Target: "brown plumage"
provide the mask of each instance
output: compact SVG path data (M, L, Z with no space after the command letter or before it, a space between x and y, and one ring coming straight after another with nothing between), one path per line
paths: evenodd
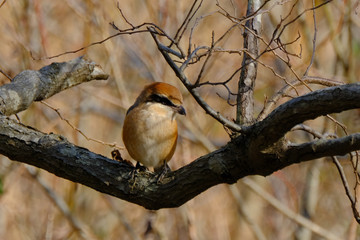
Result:
M170 160L174 153L176 146L178 134L177 129L177 123L175 117L177 113L185 116L185 110L182 106L182 96L179 90L175 87L169 84L156 82L145 87L138 97L133 105L129 109L125 118L123 129L123 141L127 150L132 158L147 167L153 167L157 170Z

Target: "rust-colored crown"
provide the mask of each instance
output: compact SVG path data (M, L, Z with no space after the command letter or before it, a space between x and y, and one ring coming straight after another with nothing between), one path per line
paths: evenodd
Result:
M153 94L156 94L161 95L166 97L174 103L174 104L181 105L183 101L182 95L179 90L175 87L169 84L161 82L156 82L149 85L145 86L139 97L142 101L146 99Z

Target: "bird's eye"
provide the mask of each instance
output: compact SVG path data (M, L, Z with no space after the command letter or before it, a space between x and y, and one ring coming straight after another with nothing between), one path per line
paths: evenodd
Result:
M174 106L174 104L167 98L163 96L155 94L153 94L149 97L149 101L154 102L160 103L164 105L170 106Z

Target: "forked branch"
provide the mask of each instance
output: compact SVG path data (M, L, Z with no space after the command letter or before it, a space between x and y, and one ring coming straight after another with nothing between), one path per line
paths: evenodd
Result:
M165 176L163 182L159 183L155 174L147 171L143 172L136 172L132 179L133 167L123 162L119 162L94 153L84 148L73 145L60 135L46 134L18 123L4 116L0 116L0 153L14 160L42 168L58 176L90 187L97 190L143 206L150 209L155 209L179 206L212 186L222 183L233 183L243 177L255 174L266 175L292 164L325 156L340 155L360 149L360 133L337 139L322 139L296 146L285 145L281 148L277 148L277 153L264 151L265 143L275 142L280 138L297 123L326 114L360 107L360 84L348 84L316 91L289 101L275 109L269 116L262 121L247 127L245 134L238 136L224 146ZM54 77L55 81L61 82L61 78ZM68 78L72 75L77 73L69 73ZM262 136L267 136L266 142ZM18 80L12 84L19 84Z

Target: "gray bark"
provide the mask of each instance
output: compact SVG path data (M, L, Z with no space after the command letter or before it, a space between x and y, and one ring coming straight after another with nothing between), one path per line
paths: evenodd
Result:
M327 114L339 112L360 107L360 84L348 84L315 91L289 101L277 108L261 121L248 126L244 132L219 149L206 155L175 171L168 173L160 183L155 173L147 172L134 172L133 167L125 163L112 160L81 147L75 146L60 135L43 133L30 127L25 126L5 116L0 116L0 153L15 161L26 163L46 170L60 177L85 185L94 189L140 205L150 209L155 209L179 206L212 186L222 183L233 183L246 176L256 174L265 176L292 164L315 159L320 157L345 154L352 151L360 149L360 133L336 139L322 139L298 145L290 145L283 140L284 135L294 126L306 120L312 119ZM85 81L92 79L102 79L107 77L96 64L78 58L76 66L84 64L84 68L94 69L91 71L72 71L75 67L66 72L57 70L55 74L48 74L47 71L54 72L53 67L58 68L56 63L37 71L21 73L24 81L35 76L52 76L51 79L41 80L41 85L31 85L46 90L39 90L30 99L37 100L44 99L74 84L61 85L65 78L81 78ZM10 92L17 88L18 101L16 110L11 106L11 102L7 102L2 107L2 112L6 113L20 111L30 104L29 97L20 95L25 94L19 86L24 86L21 80L13 81ZM0 92L7 92L9 88L7 85L0 87ZM54 88L48 85L64 86ZM94 75L95 68L98 73Z
M40 101L48 98L61 91L87 81L96 80L107 79L108 77L99 66L94 63L84 59L83 57L79 57L68 62L54 63L37 71L33 70L26 70L17 75L10 83L0 87L0 113L8 116L19 112L28 108L33 101Z

